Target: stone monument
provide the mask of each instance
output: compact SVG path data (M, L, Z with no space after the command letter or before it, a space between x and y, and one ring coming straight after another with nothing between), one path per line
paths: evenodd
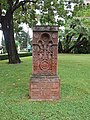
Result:
M30 88L29 95L32 100L58 100L60 97L60 80L58 76L57 75L57 67L58 67L57 63L58 51L58 27L56 26L35 26L33 29L33 38L32 42L33 50L33 62L32 73L32 77L30 79Z

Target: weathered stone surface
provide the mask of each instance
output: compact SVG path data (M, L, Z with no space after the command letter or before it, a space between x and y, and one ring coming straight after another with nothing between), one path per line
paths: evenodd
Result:
M56 33L48 32L50 33L46 32L40 32L38 33L34 32L33 43L32 41L33 47L33 74L42 74L46 75L44 74L52 75L56 75L57 73L56 74L57 70L57 39L58 35L56 31Z
M33 39L32 43L33 47L33 66L32 71L33 77L31 78L30 87L30 93L31 99L40 99L44 100L48 99L59 99L60 93L60 87L59 78L57 76L57 63L58 47L58 27L56 26L51 26L53 27L47 26L35 26L33 30ZM58 88L55 88L54 84L57 84Z
M56 76L44 76L36 77L38 76L33 76L31 79L30 85L30 89L31 99L34 100L58 100L60 97L60 82L58 77Z
M37 26L33 27L33 31L49 31L47 32L52 31L58 31L58 26L48 26L44 25L46 26Z

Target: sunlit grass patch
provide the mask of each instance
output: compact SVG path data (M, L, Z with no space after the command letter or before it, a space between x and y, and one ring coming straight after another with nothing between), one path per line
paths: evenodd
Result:
M67 54L61 54L59 55L58 56L58 74L60 78L60 93L61 99L58 101L48 102L50 101L44 102L38 102L30 101L28 95L29 91L29 87L30 77L32 73L32 57L21 58L22 62L21 64L13 65L9 65L6 60L2 61L0 61L0 120L89 120L90 118L90 55L82 55L75 54L77 55Z

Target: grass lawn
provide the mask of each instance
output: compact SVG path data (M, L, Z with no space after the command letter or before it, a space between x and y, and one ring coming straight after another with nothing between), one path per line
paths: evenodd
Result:
M61 79L60 84L61 82L61 92L60 90L61 95L61 99L58 101L48 102L50 101L44 102L46 101L40 102L30 101L28 98L28 91L30 78L32 71L32 57L26 57L21 59L22 63L21 64L13 65L9 65L7 64L7 60L1 61L0 62L0 120L90 120L90 54L88 55L82 55L74 54L76 55L66 54L60 54L58 58L58 73Z

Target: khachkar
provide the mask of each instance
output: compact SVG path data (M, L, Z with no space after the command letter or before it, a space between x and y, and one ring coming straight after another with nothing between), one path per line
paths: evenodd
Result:
M30 79L30 92L29 94L31 99L36 100L58 100L60 97L60 81L58 76L57 75L57 66L58 48L58 27L56 26L37 26L33 28L33 39L32 43L33 47L33 60L32 77Z

